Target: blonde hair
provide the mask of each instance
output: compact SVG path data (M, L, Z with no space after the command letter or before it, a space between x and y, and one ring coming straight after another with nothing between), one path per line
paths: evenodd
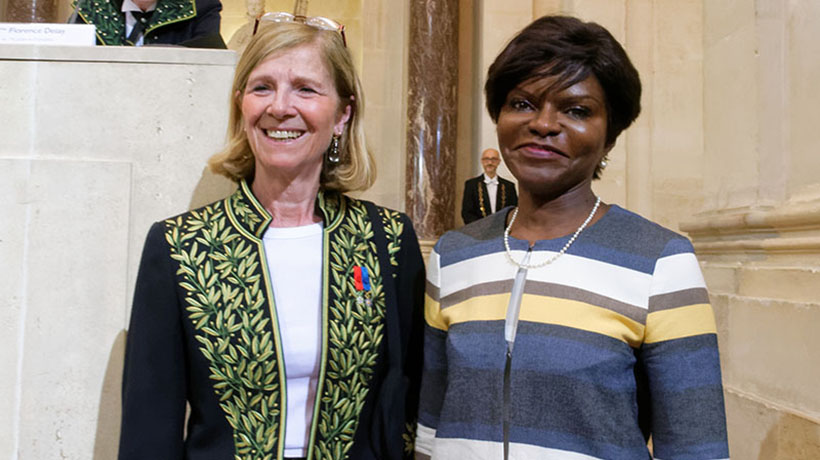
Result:
M350 119L345 125L339 144L339 154L341 161L337 164L326 162L323 166L319 185L324 189L341 191L364 190L370 187L376 179L375 161L367 148L363 125L364 95L350 55L338 33L298 23L261 23L257 35L251 39L237 64L231 94L230 112L226 147L207 161L212 172L223 175L236 182L253 177L255 165L255 159L243 127L243 119L241 109L241 98L234 96L243 94L251 72L265 59L275 54L306 44L316 44L333 79L335 88L342 104L349 104L351 111Z

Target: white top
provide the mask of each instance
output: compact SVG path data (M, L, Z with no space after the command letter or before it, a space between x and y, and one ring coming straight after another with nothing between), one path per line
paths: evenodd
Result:
M130 14L125 14L126 28L125 33L125 37L129 37L136 23L136 18L129 12L141 12L142 10L131 0L123 0L121 11ZM142 46L144 43L144 34L142 34L134 45L135 46ZM157 1L145 11L154 11L156 7Z
M320 358L321 325L322 273L323 230L321 223L306 226L283 228L269 228L264 235L263 240L274 293L276 311L282 343L286 377L287 406L284 456L289 457L305 457L316 392Z
M487 188L488 193L488 197L490 208L490 213L495 213L498 184L498 175L491 179L484 172L484 181Z

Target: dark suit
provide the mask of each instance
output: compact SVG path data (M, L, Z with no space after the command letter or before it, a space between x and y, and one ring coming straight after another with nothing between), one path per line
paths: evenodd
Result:
M144 45L185 45L193 47L214 48L226 48L220 34L220 13L222 6L219 0L158 0L157 7L147 24L144 40ZM132 45L125 38L125 13L121 12L122 0L99 1L95 0L79 0L80 6L76 22L95 25L98 44L105 45Z
M486 185L484 182L484 173L476 177L470 179L465 182L461 213L464 223L468 224L474 221L491 214L491 204L487 201L489 196ZM500 210L505 207L517 205L517 195L514 183L497 176L498 180L498 185L496 197L496 211Z

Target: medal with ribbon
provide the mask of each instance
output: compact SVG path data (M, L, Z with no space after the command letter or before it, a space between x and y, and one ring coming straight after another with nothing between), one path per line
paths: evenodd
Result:
M371 301L370 294L371 288L369 274L366 266L354 266L354 286L356 290L356 303L359 305L365 303L368 307L371 306Z

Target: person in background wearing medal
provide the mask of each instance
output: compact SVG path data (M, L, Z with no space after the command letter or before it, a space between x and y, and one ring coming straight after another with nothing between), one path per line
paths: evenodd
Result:
M70 21L81 24L95 25L98 44L112 46L178 45L190 47L226 49L226 45L220 35L220 28L222 4L219 0L75 0L75 12Z
M515 206L517 202L515 184L497 175L497 169L501 161L499 152L491 147L482 151L481 162L484 173L478 176L465 181L461 213L464 223L468 224L498 211L508 206Z
M264 17L237 64L231 96L227 148L209 160L211 169L234 180L239 188L228 198L153 224L149 232L140 265L126 347L123 383L120 459L335 459L392 460L412 457L422 359L424 266L412 224L404 214L347 196L342 192L367 189L375 179L375 164L365 145L363 92L339 24L326 18L273 13Z
M640 111L640 77L620 44L602 26L568 17L550 16L538 19L517 34L490 66L485 87L488 112L496 124L500 152L519 185L519 207L509 208L441 237L428 262L424 369L416 444L417 458L490 460L505 459L712 459L729 457L715 323L703 277L689 240L615 204L603 203L590 186L606 167L606 155Z

